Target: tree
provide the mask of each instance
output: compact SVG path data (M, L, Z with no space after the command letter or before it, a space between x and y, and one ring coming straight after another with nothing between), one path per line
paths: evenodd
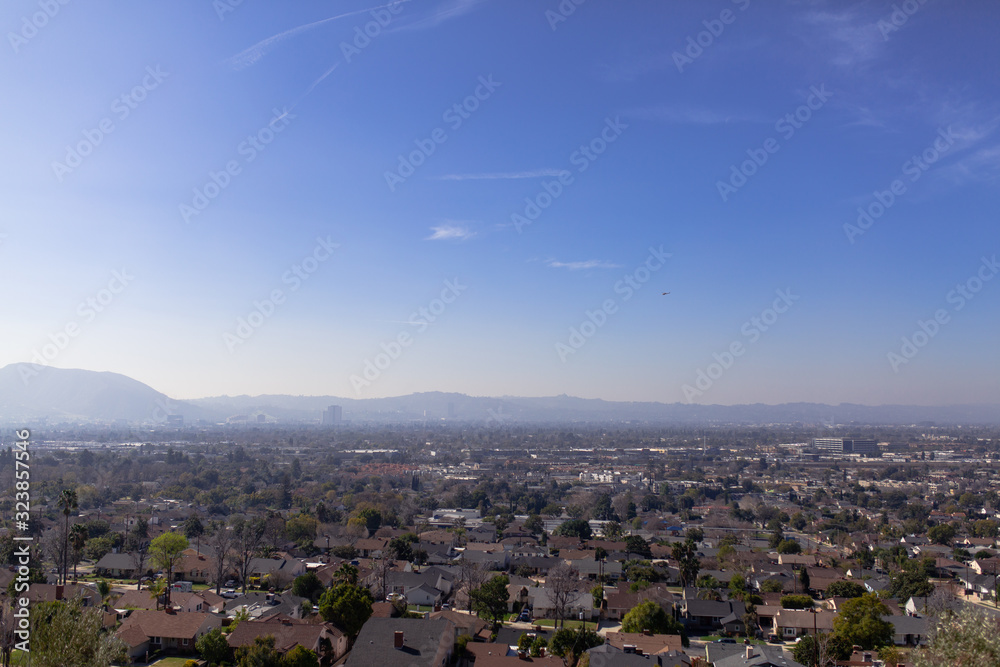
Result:
M783 595L780 599L781 607L785 609L808 609L813 607L813 601L811 597L807 595Z
M696 543L700 543L704 538L704 531L700 528L696 527L688 528L685 534L686 539L690 539Z
M210 664L220 664L228 658L229 647L226 637L223 636L219 628L214 629L198 638L195 643L195 647L201 656Z
M297 645L282 656L279 663L280 667L319 667L319 661L317 653L301 645Z
M801 546L797 541L790 539L784 539L777 545L776 550L778 554L796 554L801 553Z
M849 659L852 652L852 646L842 639L834 635L820 632L817 636L807 635L798 640L791 648L793 659L797 662L810 667L825 667L835 661Z
M938 615L931 626L927 649L912 652L911 658L915 667L965 666L996 665L1000 664L1000 636L996 620L970 605L956 613L946 609Z
M167 584L166 579L162 577L158 577L154 581L150 582L147 588L151 599L155 600L156 611L157 609L158 611L161 600L163 600L169 588Z
M624 533L623 529L619 522L611 520L606 522L601 529L602 535L606 540L615 541L620 540Z
M844 580L838 580L828 585L825 593L827 597L838 597L851 598L860 597L865 594L866 590L864 586L856 582Z
M485 617L493 623L494 627L500 626L507 609L507 603L509 596L507 588L510 579L505 575L497 575L470 592L473 610L481 617Z
M934 594L935 586L930 582L926 571L919 569L911 568L892 573L887 591L889 596L902 600L907 600L911 597L926 597Z
M413 561L413 554L412 544L419 539L413 533L392 538L388 545L389 556L394 560Z
M536 514L531 514L525 521L523 525L523 529L534 535L539 534L544 531L544 522L540 515Z
M275 649L275 639L273 635L257 636L252 644L241 646L235 650L236 667L281 667L279 654Z
M103 612L97 608L83 608L81 598L76 598L69 602L43 602L32 605L30 619L31 645L31 663L33 667L65 667L69 656L74 667L109 667L114 663L122 664L128 661L127 648L123 641L103 630Z
M885 667L898 667L899 663L903 661L903 655L899 648L894 645L888 645L878 649L878 658L883 661Z
M237 541L236 531L230 528L223 522L214 522L211 527L211 531L207 539L207 544L212 552L216 595L221 594L221 588L233 555L233 550Z
M652 555L649 544L641 536L633 535L628 537L625 541L626 552L629 554L637 554L643 558L650 559Z
M310 571L295 578L291 588L293 595L306 598L314 602L317 601L319 596L324 589L324 585L314 571Z
M150 554L152 562L156 567L166 570L166 604L170 605L170 587L173 568L178 564L183 557L183 551L188 548L188 539L182 535L170 532L164 533L152 540L150 544Z
M578 571L567 565L560 565L550 570L546 578L545 585L552 603L552 607L555 614L557 627L562 627L570 603L575 595L575 590L579 582L579 576Z
M599 609L603 608L604 596L604 588L602 584L599 584L591 589L591 593L593 601L593 606L595 609Z
M589 649L604 644L604 638L595 631L580 628L576 630L562 629L558 630L553 634L549 643L551 652L558 657L569 658L569 664L573 664L572 659L583 654Z
M689 539L682 543L675 543L672 548L672 556L674 560L678 561L682 586L689 586L697 579L697 575L700 570L700 562L695 549L695 543Z
M578 537L581 541L591 539L592 532L588 522L582 519L571 519L560 525L554 532L555 535L574 537Z
M61 564L62 566L62 584L67 583L68 571L69 533L69 520L70 514L78 509L78 498L75 489L63 489L59 497L58 503L62 508L64 519L62 554Z
M257 556L263 542L266 526L264 520L260 518L249 520L242 518L238 518L231 524L234 533L233 560L240 578L243 592L246 593L250 574L250 569L253 558Z
M928 530L928 537L932 542L946 546L950 545L956 534L956 529L951 524L939 524L932 527Z
M468 603L467 609L470 613L473 609L473 600L471 591L480 587L486 580L489 573L487 569L483 564L464 558L459 563L459 575L458 580L465 590Z
M192 515L188 517L184 524L184 535L189 540L196 540L197 544L197 549L200 553L200 539L205 532L205 527L197 516Z
M861 597L848 600L842 605L838 616L834 621L834 634L853 645L857 645L866 650L880 647L892 643L894 632L894 625L881 617L891 614L890 610L878 598L874 593L867 593Z
M77 581L77 567L88 538L89 533L84 525L80 524L76 524L71 528L69 541L73 554L73 563L74 581Z
M808 594L810 590L810 585L811 583L807 568L804 567L800 570L798 579L803 588L803 592Z
M686 638L682 625L660 605L653 600L645 599L624 615L622 622L622 631L629 633L640 633L648 630L655 634L680 634L682 638Z
M147 538L145 532L146 532L145 523L143 523L143 529L141 534L134 530L130 531L126 538L124 546L126 551L130 556L134 568L137 585L137 590L139 590L144 572L144 566L148 558L150 546L150 542Z
M780 581L773 579L767 579L760 584L760 591L763 593L779 593L783 591L783 587Z
M319 605L320 614L324 620L331 622L347 634L352 643L357 636L365 622L369 619L372 613L372 604L374 600L370 591L354 583L343 580L325 591L320 598Z

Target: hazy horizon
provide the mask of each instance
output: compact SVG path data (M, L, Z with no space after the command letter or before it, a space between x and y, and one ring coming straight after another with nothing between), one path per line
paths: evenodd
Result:
M726 405L796 403L926 405L1000 404L996 211L1000 173L1000 45L993 34L1000 7L990 3L901 3L731 0L685 4L456 0L259 5L226 1L161 5L52 4L16 0L1 7L3 111L0 259L8 315L0 323L0 367L17 361L122 373L176 399L269 394L374 398L437 390L479 396L553 396Z

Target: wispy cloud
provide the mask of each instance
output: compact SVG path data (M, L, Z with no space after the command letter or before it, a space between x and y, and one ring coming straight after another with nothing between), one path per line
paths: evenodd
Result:
M392 26L387 32L422 30L435 27L447 21L463 16L485 2L487 0L449 0L433 11L429 15L414 19L408 22L404 20L397 25Z
M609 269L620 268L622 266L605 260L592 260L569 262L563 262L552 259L546 261L547 266L553 268L562 268L572 271L590 269Z
M635 108L621 111L622 115L635 118L678 124L713 125L736 123L768 123L774 121L763 116L750 113L721 111L695 107L665 104L654 106Z
M938 169L938 176L959 185L964 185L970 183L993 182L1000 178L1000 144L974 151L955 162Z
M526 179L555 176L559 176L563 170L553 169L539 169L516 172L468 173L470 174L450 174L436 177L432 180L452 180L456 181L469 180L499 180Z
M885 45L885 41L877 25L877 18L865 15L853 8L836 11L832 10L813 10L803 14L803 19L806 24L815 28L820 39L807 39L809 43L814 44L824 51L833 65L844 67L859 67L880 56Z
M290 29L267 38L257 43L226 60L227 64L238 70L254 65L258 62L276 45L287 39L327 23L388 7L391 3L390 3L364 9L348 12ZM406 3L411 0L401 0Z
M430 236L425 237L425 240L466 240L476 235L475 232L471 231L467 226L461 224L445 223L431 228L432 232Z

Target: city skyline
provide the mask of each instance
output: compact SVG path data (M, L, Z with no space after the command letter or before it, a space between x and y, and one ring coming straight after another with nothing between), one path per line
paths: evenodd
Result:
M479 0L319 3L277 7L231 2L146 7L19 2L0 8L5 37L0 82L13 93L0 102L12 131L1 137L4 215L0 220L0 263L8 314L0 324L0 366L20 362L121 373L177 399L240 394L292 394L374 398L437 390L483 396L555 396L725 405L793 402L931 405L998 404L996 233L1000 108L991 4L800 2L769 5L750 0L680 6Z

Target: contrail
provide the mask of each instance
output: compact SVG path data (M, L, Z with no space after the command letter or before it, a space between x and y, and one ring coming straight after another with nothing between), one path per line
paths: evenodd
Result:
M389 3L379 6L353 11L293 28L265 39L229 58L226 62L236 69L240 70L253 65L260 61L272 46L285 39L325 23L387 7L397 3Z

